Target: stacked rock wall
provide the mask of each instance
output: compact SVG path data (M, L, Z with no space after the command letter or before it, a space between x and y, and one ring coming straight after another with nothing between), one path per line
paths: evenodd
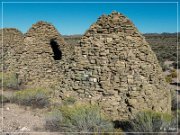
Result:
M20 81L23 85L35 87L36 86L43 86L47 85L50 86L50 84L57 83L58 80L62 80L61 78L64 73L65 69L68 69L68 65L71 63L70 58L72 54L73 46L66 44L64 40L54 26L46 22L40 21L32 26L28 31L28 32L23 35L21 32L16 29L12 28L6 28L1 30L0 37L3 33L3 46L3 64L4 72L14 72L18 74ZM2 57L1 60L2 63ZM1 50L2 52L2 47Z
M22 53L23 36L23 35L19 30L12 28L5 28L0 30L0 36L1 38L3 33L3 40L0 41L0 44L3 46L0 46L0 54L4 54L0 56L0 61L3 62L3 71L8 72L17 72L17 68L16 66L20 57Z
M170 112L170 93L169 91L163 75L162 70L155 55L148 44L135 27L131 21L121 14L115 12L110 15L100 17L96 23L92 25L82 38L80 42L80 46L75 48L77 56L74 58L77 58L76 65L76 70L74 74L74 80L76 85L72 87L75 90L80 91L87 97L92 101L100 104L104 109L108 113L121 118L130 116L131 114L139 111L139 109L144 110L151 109L157 111L166 112Z
M95 103L102 107L105 112L109 114L115 119L125 119L141 110L148 110L148 109L157 111L170 113L171 107L170 91L166 83L160 66L155 55L142 35L138 31L132 22L128 18L117 12L114 12L108 16L104 15L97 20L84 35L80 41L80 44L73 46L66 44L61 36L53 26L44 22L39 22L33 26L23 37L23 45L22 54L17 65L19 68L19 76L27 86L46 86L52 84L56 85L58 90L57 97L61 97L62 100L67 97L71 96L81 101L87 101L91 103ZM60 53L60 57L55 55Z
M24 36L24 52L22 56L20 61L23 62L19 64L20 70L20 77L23 82L28 83L27 85L32 85L36 84L40 86L45 85L50 85L50 84L55 82L59 78L59 74L61 73L64 68L63 65L66 66L63 63L65 59L65 55L66 55L70 54L65 50L69 48L68 47L61 36L56 29L52 25L45 22L38 22L32 26ZM58 68L58 64L61 65L61 68Z

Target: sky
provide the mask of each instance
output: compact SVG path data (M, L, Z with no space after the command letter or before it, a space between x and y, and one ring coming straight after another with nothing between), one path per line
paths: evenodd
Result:
M123 14L129 18L142 33L152 33L173 32L177 32L177 3L44 3L3 3L3 27L14 28L18 29L24 33L35 23L39 21L46 21L51 23L57 28L60 33L64 35L83 34L89 28L91 24L96 22L98 17L99 17L103 14L109 14L113 11L117 11ZM121 2L135 2L132 0L121 0ZM138 0L138 2L148 2L146 1ZM169 2L176 2L176 0L172 0ZM152 2L156 0L150 0ZM168 0L163 0L165 2ZM162 2L161 0L158 2Z

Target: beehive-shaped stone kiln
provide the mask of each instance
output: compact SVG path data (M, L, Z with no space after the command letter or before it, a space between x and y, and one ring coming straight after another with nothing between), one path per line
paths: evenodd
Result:
M33 25L23 37L21 32L16 32L17 38L12 32L14 44L10 44L7 39L4 43L5 50L10 45L17 46L9 49L11 55L7 55L9 60L5 59L5 63L15 64L16 69L13 70L18 73L23 84L27 86L46 86L55 85L58 92L56 96L63 100L67 97L71 96L82 102L86 101L91 103L95 103L102 107L104 111L115 119L125 119L142 110L151 110L170 113L171 109L171 102L170 91L165 81L162 70L154 53L148 44L131 21L123 15L117 12L113 12L112 14L101 16L86 32L81 39L78 45L71 46L64 42L64 40L55 28L55 27L48 23L44 22L39 22ZM16 57L17 62L13 62ZM18 47L20 43L22 47Z

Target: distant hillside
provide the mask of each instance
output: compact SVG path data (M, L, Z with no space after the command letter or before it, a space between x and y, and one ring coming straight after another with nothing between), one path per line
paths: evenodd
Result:
M178 53L179 55L180 51L177 46L177 33L163 33L161 34L144 34L144 35L146 38L146 40L150 45L153 50L156 54L158 59L160 62L162 67L163 67L163 63L166 61L174 61L174 65L176 68L177 64L177 50L178 48ZM180 69L180 64L178 66ZM178 40L180 39L179 37Z
M146 33L142 35L147 36L169 36L167 37L172 36L177 36L177 33ZM178 33L179 35L180 33L180 32Z

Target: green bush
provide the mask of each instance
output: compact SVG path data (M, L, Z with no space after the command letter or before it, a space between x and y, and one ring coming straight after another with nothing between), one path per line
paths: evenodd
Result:
M0 72L0 81L2 82L2 78L3 80L3 86L4 88L13 89L19 89L19 85L18 76L16 73L4 73ZM0 82L0 84L2 88L2 83L1 84Z
M160 63L161 66L163 71L165 71L169 70L169 69L168 65L163 64L165 63Z
M71 105L75 103L76 101L77 100L73 97L68 97L64 99L63 102L64 105Z
M176 78L177 77L177 73L175 69L173 70L172 70L170 75L171 75L172 78Z
M60 108L55 110L49 114L46 120L46 128L54 131L69 132L104 132L113 131L113 124L100 112L100 108L98 106L92 105L94 106L86 105L78 105L76 104L72 106L63 106Z
M180 109L176 109L178 110L173 111L173 115L174 115L176 119L175 118L176 122L176 126L177 124L179 128L180 126Z
M6 97L2 95L0 95L0 103L5 103L9 102L9 99Z
M172 128L174 131L174 127L172 127L172 121L174 120L172 116L168 114L154 112L152 111L143 111L145 112L141 112L136 115L135 118L130 121L130 126L129 131L134 132L169 132ZM147 134L145 133L143 133L143 135Z
M180 103L177 98L178 94L179 93L173 90L171 92L171 106L172 110L176 110L180 108L177 107L180 107Z
M165 79L167 83L171 83L172 81L172 76L171 75L167 75L165 78Z
M175 69L177 68L180 69L180 60L179 60L175 62L172 63L174 64L172 64Z
M12 98L12 102L19 103L17 104L30 106L37 107L44 107L48 105L49 105L49 100L50 92L48 90L40 88L36 88L38 89L30 89L22 90L15 92L15 93Z
M173 78L176 78L177 76L177 71L176 70L172 70L170 74L165 77L166 81L166 82L171 83Z
M180 127L180 109L177 110L178 122L178 127Z
M46 117L46 126L45 124L46 129L53 131L60 131L61 127L60 127L64 118L63 117L61 111L57 109L54 109L53 111L49 113Z

